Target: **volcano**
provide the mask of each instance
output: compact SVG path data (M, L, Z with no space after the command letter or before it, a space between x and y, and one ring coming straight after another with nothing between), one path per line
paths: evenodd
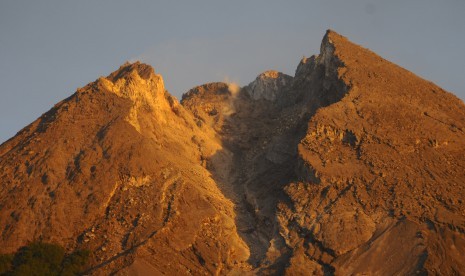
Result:
M465 272L465 104L456 97L435 85L359 46L333 31L326 31L319 54L301 60L293 77L273 70L262 73L251 83L244 87L222 82L204 84L187 91L179 102L165 90L163 79L151 66L139 62L123 64L118 70L79 89L0 146L0 253L13 253L30 242L41 241L59 244L67 250L86 249L93 253L84 273L92 275L184 275L225 274L350 275L354 274L385 275L428 274L457 275Z

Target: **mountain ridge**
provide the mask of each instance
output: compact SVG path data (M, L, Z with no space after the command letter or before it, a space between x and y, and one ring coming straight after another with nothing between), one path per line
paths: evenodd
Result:
M226 83L209 83L192 88L178 101L165 90L162 77L149 66L139 62L123 64L118 70L89 84L58 104L11 139L0 146L0 216L2 253L9 253L31 240L43 240L59 243L69 249L84 248L93 251L94 255L87 273L98 275L116 273L120 275L173 273L190 274L299 274L306 273L325 274L458 273L465 270L461 259L465 251L465 223L463 186L465 106L459 99L433 84L357 45L330 29L323 38L320 54L301 60L293 77L274 71L263 72L250 84L242 88Z

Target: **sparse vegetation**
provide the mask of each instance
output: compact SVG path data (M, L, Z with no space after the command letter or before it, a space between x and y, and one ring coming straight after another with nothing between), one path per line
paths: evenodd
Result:
M67 254L64 249L60 245L41 242L35 242L21 248L14 254L8 254L0 255L0 275L11 276L28 276L32 275L37 276L43 276L64 275L69 276L74 275L78 275L82 272L90 257L90 252L86 250L77 250L71 253Z

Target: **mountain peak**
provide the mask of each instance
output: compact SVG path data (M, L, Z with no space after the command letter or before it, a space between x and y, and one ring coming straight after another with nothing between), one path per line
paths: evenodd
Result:
M133 63L126 62L118 69L106 77L102 77L97 80L97 84L105 91L109 91L121 97L130 99L134 102L144 102L154 106L157 98L164 98L165 90L163 79L161 75L155 74L154 69L149 65L137 61Z
M331 29L327 29L325 34L323 38L324 41L326 39L337 38L335 39L339 38L343 38L347 39L346 38L335 31Z
M266 71L262 73L257 77L261 78L275 78L273 79L280 77L278 76L282 75L282 73L275 70L270 70Z
M130 111L127 120L136 130L141 131L140 123L140 119L144 117L139 115L148 112L154 113L151 116L156 116L160 122L166 121L162 113L171 110L171 106L176 104L174 100L169 101L168 98L172 99L172 97L167 95L164 85L163 79L161 75L155 73L153 68L149 65L137 61L133 63L126 62L115 71L106 77L101 77L96 81L81 89L77 92L84 92L89 90L95 90L101 92L112 93L121 98L128 99L132 102Z
M126 62L122 65L121 65L119 69L110 74L107 78L108 79L114 82L115 82L119 79L127 77L134 73L138 74L141 79L147 80L154 76L156 76L153 67L144 63L142 63L139 61L133 62L135 63Z

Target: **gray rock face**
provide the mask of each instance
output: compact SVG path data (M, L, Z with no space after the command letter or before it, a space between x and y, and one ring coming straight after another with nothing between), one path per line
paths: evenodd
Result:
M308 58L306 57L303 57L298 66L295 73L295 79L302 79L307 77L311 75L312 71L314 70L317 65L317 61L318 55L314 55Z
M251 97L255 100L263 99L271 101L275 101L278 95L282 92L284 87L291 83L294 78L290 76L276 71L271 70L260 74L255 80L245 87L246 90Z

